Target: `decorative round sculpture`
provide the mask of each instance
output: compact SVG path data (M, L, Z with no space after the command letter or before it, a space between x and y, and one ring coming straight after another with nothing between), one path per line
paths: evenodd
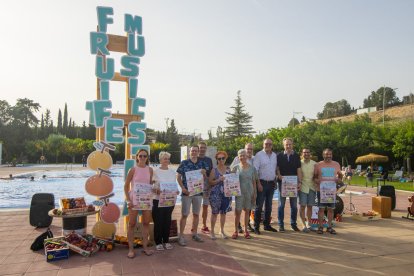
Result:
M101 220L101 221L96 222L92 230L92 234L95 236L103 238L107 238L110 239L116 232L116 225L113 223L109 223L111 224L106 223Z
M87 193L93 196L100 197L106 196L112 193L114 185L112 179L108 176L104 174L98 174L92 176L87 179L85 185L85 189Z
M113 162L111 156L108 152L104 151L97 150L89 154L89 155L87 159L87 165L91 170L95 170L95 172L99 168L106 170L107 170L111 167Z
M101 218L103 222L108 223L113 223L117 222L121 214L120 209L115 203L110 202L102 207L100 211Z

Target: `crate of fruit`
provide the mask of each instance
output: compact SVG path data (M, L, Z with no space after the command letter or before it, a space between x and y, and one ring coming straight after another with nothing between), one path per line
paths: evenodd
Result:
M44 245L45 251L46 261L49 262L55 261L63 259L68 259L69 257L69 248L65 242L63 235L62 237L58 237L46 239L44 241Z
M87 257L91 255L99 250L99 247L95 241L90 242L84 238L80 235L73 232L74 233L71 233L65 237L65 242L70 249L75 252L83 256Z
M63 214L70 214L83 213L88 211L88 207L83 197L78 197L80 198L61 198L60 201L60 205Z
M379 220L380 218L379 214L377 212L373 211L370 210L370 211L359 213L360 212L353 213L352 218L356 220L363 221L370 221Z

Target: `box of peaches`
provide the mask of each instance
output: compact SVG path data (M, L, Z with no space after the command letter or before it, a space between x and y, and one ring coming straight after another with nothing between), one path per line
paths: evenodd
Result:
M370 210L369 211L360 213L358 212L353 213L352 218L356 220L362 221L366 221L379 220L380 218L379 214L377 212Z

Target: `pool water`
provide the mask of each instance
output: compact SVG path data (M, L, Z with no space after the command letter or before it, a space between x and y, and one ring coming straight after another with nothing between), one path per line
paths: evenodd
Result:
M32 196L37 193L50 193L54 194L56 207L58 207L59 198L67 198L84 197L87 203L90 204L97 198L87 194L85 190L85 183L88 178L96 173L90 170L72 170L68 166L68 170L56 171L49 171L47 170L55 165L43 165L41 171L16 175L13 180L8 180L0 179L0 209L16 208L30 208L31 200ZM121 206L124 202L124 194L123 165L115 165L110 169L112 180L114 184L114 188L113 192L115 195L109 200ZM278 198L278 191L275 190L274 199ZM181 200L180 194L177 198L177 203L180 204ZM33 175L35 181L29 181ZM74 165L72 168L80 167L80 165ZM46 178L41 177L46 174ZM181 191L180 187L177 188Z

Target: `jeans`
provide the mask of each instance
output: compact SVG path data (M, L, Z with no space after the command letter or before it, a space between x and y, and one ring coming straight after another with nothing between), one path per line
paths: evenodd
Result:
M278 225L284 227L284 212L286 200L286 197L282 197L281 194L281 189L279 189L279 193L278 210ZM298 210L297 203L297 197L290 197L289 199L291 210L291 216L290 220L291 226L297 226L297 214Z
M262 209L263 209L263 203L265 206L265 208L263 224L266 228L266 226L270 226L270 220L272 209L272 204L273 196L275 188L275 182L273 181L268 181L260 180L261 184L263 187L263 191L261 192L257 191L256 206L254 217L254 226L258 229L260 225Z

